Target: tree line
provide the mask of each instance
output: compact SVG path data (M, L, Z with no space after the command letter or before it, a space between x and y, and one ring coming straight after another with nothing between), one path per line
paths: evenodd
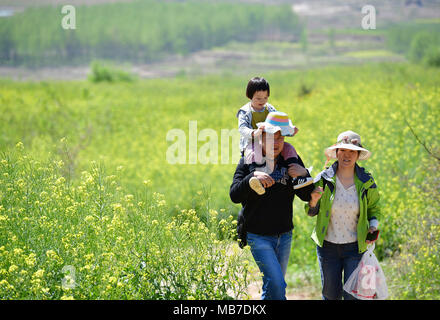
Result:
M146 0L127 3L116 3L75 6L76 30L64 30L61 25L62 18L61 7L45 7L29 8L22 12L9 17L0 18L0 65L18 65L37 66L63 64L84 64L96 59L106 59L146 63L156 61L170 54L185 54L222 45L232 40L250 42L273 35L292 41L300 38L302 27L300 22L289 6L281 6L257 4L191 1L185 2L166 2L154 0Z
M409 61L435 67L440 67L440 22L427 22L411 23L402 24L391 27L387 32L387 44L389 48L395 52L405 55Z

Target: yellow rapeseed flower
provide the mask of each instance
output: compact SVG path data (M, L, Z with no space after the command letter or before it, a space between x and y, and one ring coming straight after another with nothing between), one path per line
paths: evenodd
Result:
M16 271L17 269L18 271L18 266L14 265L11 265L8 270L10 274L11 273L12 273Z
M40 269L36 271L33 276L36 278L42 278L44 274L44 270Z
M34 253L30 253L28 257L26 258L25 259L25 263L30 267L31 267L35 266L36 262L36 254Z
M95 219L93 216L89 215L85 217L84 220L88 223L92 223Z

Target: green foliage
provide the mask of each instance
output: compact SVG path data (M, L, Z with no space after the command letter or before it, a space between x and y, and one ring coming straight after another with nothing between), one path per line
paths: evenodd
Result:
M250 278L250 265L244 258L247 251L240 250L236 244L230 241L233 218L220 219L214 210L204 224L193 210L182 210L174 216L167 215L167 204L162 194L154 192L146 180L143 188L136 195L126 194L119 180L120 169L115 174L107 175L101 165L92 163L90 170L81 172L81 178L73 185L60 174L64 163L60 161L41 162L33 159L23 150L23 143L17 143L17 152L9 151L1 157L0 176L0 299L218 299L243 298ZM223 234L225 240L217 240L219 231Z
M103 63L98 61L94 61L91 66L91 73L89 76L89 80L96 83L101 82L131 82L135 80L135 76L127 72Z
M438 161L433 159L426 159L422 164L426 169L427 173L426 178L422 183L413 186L414 194L420 204L419 210L405 214L404 219L398 224L404 235L403 241L400 246L400 253L392 262L388 267L390 273L389 282L391 286L394 298L405 299L438 299L440 295L440 211L438 210L440 206L440 200L438 191L440 187L440 182L438 174L440 167Z
M425 55L428 50L432 45L432 43L435 39L432 35L426 32L420 32L422 33L417 33L412 40L411 43L410 49L408 55L411 61L418 63L419 62L423 59Z
M432 47L429 47L424 56L423 62L428 66L435 67L440 67L440 46L436 47L434 46L430 46Z
M64 30L61 26L61 7L41 7L28 9L11 17L0 19L0 64L20 65L25 64L32 66L60 64L73 64L88 63L94 59L108 59L141 63L159 60L168 54L184 54L221 45L233 40L251 42L270 33L284 34L291 37L301 32L301 27L297 18L288 6L269 6L257 4L193 1L178 2L170 1L145 0L121 3L111 3L96 5L76 5L76 30Z
M386 42L388 47L392 50L398 53L407 53L411 45L411 43L416 36L421 33L427 33L431 35L437 34L437 38L440 30L440 23L408 23L404 24L400 24L393 26L388 29L386 33Z
M304 97L310 94L313 90L313 86L309 85L305 83L301 83L300 87L298 91L298 97Z
M305 29L303 29L302 33L301 31L300 42L303 53L307 53L308 47L308 39L307 30Z
M409 60L415 63L424 63L425 65L434 67L439 66L440 34L440 23L409 23L390 28L387 33L387 44L390 49L396 52L405 54Z

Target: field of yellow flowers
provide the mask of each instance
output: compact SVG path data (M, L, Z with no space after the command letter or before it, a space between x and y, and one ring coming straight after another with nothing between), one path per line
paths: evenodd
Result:
M240 251L232 240L238 207L230 202L228 192L236 164L231 154L229 163L170 164L165 154L172 143L165 138L171 129L181 130L189 141L189 121L197 121L197 130L211 129L220 135L221 129L233 129L237 127L236 111L246 102L245 89L248 77L225 75L189 79L182 78L121 83L59 82L20 83L4 80L0 82L0 299L210 299L243 298L254 266L248 251ZM333 143L340 132L350 130L358 132L365 147L372 151L372 157L361 165L373 174L381 193L382 215L380 223L381 236L376 246L376 254L384 264L392 298L438 299L440 295L439 204L432 192L438 189L438 172L435 161L415 138L405 120L432 151L439 154L440 80L438 70L407 64L370 64L351 67L337 66L311 70L278 72L262 75L272 84L269 102L282 111L287 112L300 131L296 136L286 140L294 145L307 167L313 166L312 176L320 171L326 161L322 150ZM289 272L317 273L316 250L310 236L315 221L304 213L304 203L296 199L294 205L294 230ZM208 141L199 138L198 149L203 148Z
M18 142L16 151L8 154L1 160L0 251L0 294L2 299L216 299L239 298L245 294L249 264L243 259L244 255L229 239L233 217L218 219L218 211L210 210L203 223L193 209L183 209L175 216L167 215L165 209L163 195L152 191L146 181L140 198L122 192L117 175L105 175L102 167L93 163L90 171L83 171L77 185L73 186L61 175L62 161L43 163L29 157L23 150L23 145Z

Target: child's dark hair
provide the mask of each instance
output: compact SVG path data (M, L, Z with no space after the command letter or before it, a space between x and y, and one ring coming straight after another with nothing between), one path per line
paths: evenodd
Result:
M246 91L246 96L250 99L252 99L256 91L267 91L269 97L270 93L270 87L268 82L263 78L257 77L253 77L248 83Z

